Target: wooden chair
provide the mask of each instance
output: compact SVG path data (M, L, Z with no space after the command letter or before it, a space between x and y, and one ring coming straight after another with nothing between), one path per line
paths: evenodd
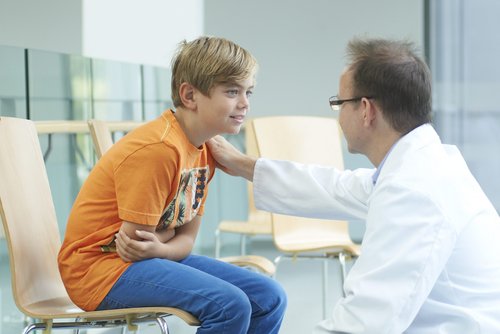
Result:
M98 159L113 145L113 138L112 134L116 131L123 132L128 132L145 123L142 122L130 121L117 121L117 122L97 120L89 120L87 123L94 146L95 152Z
M123 123L117 122L110 122L92 119L88 121L89 130L92 137L97 158L99 159L113 144L112 131L129 131L144 123L124 122ZM228 262L240 266L247 267L267 275L273 277L275 273L275 265L265 257L253 255L242 255L240 256L235 256L218 258L223 261Z
M258 210L255 208L253 196L253 184L247 181L248 211L247 221L229 220L224 220L220 222L215 232L215 256L220 258L221 240L221 233L227 233L240 234L240 255L246 255L246 241L248 237L259 235L272 235L271 220L271 215L267 212ZM253 156L258 156L257 143L256 144L255 134L253 130L253 126L251 122L247 122L245 129L245 138L246 154Z
M253 119L253 124L259 153L261 157L332 166L343 170L343 160L340 134L337 121L332 118L301 116L280 116L278 117L266 117ZM277 249L284 253L274 260L277 267L282 258L300 258L323 259L323 316L326 317L327 273L327 259L338 259L340 263L342 287L346 272L346 259L356 257L360 254L359 245L354 244L350 238L347 221L338 221L302 218L272 213L272 226L273 240ZM304 198L305 201L315 200Z
M192 315L182 310L168 307L148 307L86 312L78 308L69 298L59 274L57 256L61 243L53 202L36 128L32 121L6 117L0 117L0 212L9 252L13 294L16 305L23 314L39 321L28 324L22 333L26 334L36 330L44 330L44 333L50 333L51 329L76 328L127 327L134 331L139 323L156 321L163 334L169 333L166 317L173 314L192 326L199 325L199 321Z

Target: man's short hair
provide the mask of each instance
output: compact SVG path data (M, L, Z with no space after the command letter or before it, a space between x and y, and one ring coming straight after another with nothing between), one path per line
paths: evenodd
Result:
M380 39L369 39L365 40L356 38L350 41L347 47L347 54L350 62L349 67L353 74L353 92L355 96L372 96L381 108L384 117L393 128L404 135L417 127L431 121L432 103L431 78L430 70L426 64L417 54L414 44L410 42Z

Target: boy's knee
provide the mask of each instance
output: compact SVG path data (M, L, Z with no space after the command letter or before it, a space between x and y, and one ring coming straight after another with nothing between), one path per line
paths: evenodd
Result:
M285 291L281 285L275 280L269 279L263 284L263 288L265 289L261 295L261 300L257 301L257 302L264 312L268 313L273 312L284 313L287 305L287 295Z
M274 284L272 286L272 290L274 298L274 304L276 309L280 309L284 311L286 309L287 303L287 295L285 291L281 285L277 282L273 280Z
M238 289L234 289L237 290L232 294L231 298L231 302L229 304L231 308L238 312L243 316L244 314L248 315L249 318L250 316L252 311L252 307L249 299L247 295L242 291Z
M245 322L249 322L251 317L252 309L250 301L245 293L240 290L236 288L231 288L224 292L224 300L220 300L216 303L212 305L214 307L213 312L214 310L213 316L224 319L224 321L231 321L235 320Z

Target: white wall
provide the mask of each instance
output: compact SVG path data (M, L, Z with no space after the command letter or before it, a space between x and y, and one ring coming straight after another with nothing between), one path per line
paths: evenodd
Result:
M203 34L204 0L165 1L161 0L0 0L0 45L12 46L88 56L89 57L168 67L173 53L181 39L193 39Z
M101 58L168 67L173 53L181 39L192 40L203 33L203 0L189 0L177 1L155 0L83 0L83 55L95 58Z
M410 38L419 45L423 45L423 0L406 1L396 0L272 0L255 0L249 1L220 0L205 2L205 33L225 37L233 40L251 51L257 58L260 64L260 70L257 80L257 87L252 98L252 116L276 114L298 114L331 115L327 98L337 93L339 76L344 66L344 52L347 41L354 36L363 36L401 38Z
M82 50L81 39L82 26L81 13L81 0L45 0L41 1L35 0L0 0L0 45L14 46L24 48L29 48L47 50L66 53L80 54Z

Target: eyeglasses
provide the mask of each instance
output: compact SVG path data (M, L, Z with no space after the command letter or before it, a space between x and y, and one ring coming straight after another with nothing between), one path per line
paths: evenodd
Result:
M371 99L374 97L365 96L352 98L350 99L338 99L338 96L333 96L329 98L329 103L333 111L339 111L342 104L348 102L354 102L361 101L362 98Z

